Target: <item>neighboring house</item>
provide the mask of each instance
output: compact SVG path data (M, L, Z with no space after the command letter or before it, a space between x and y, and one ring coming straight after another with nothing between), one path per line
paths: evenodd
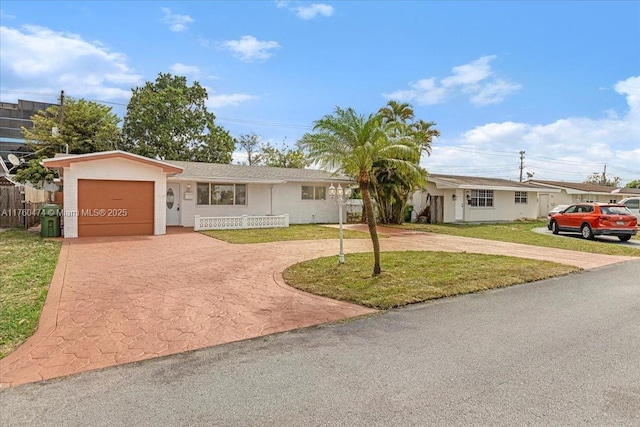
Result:
M540 205L539 216L545 216L551 209L557 205L568 205L581 202L610 203L616 203L623 199L634 195L634 189L619 188L594 184L559 181L533 180L529 180L528 183L544 187L549 189L549 191L540 192Z
M121 151L110 151L79 155L62 155L42 161L44 166L59 170L63 186L64 237L123 235L165 235L167 225L194 227L195 217L273 216L287 214L291 224L338 222L338 207L327 197L330 184L346 186L353 183L348 178L335 176L327 171L173 161L161 161Z
M524 218L533 219L539 216L538 198L540 192L560 192L530 183L522 183L504 179L434 174L429 174L426 188L415 193L412 199L414 221L420 214L427 214L428 221L434 223L511 221Z

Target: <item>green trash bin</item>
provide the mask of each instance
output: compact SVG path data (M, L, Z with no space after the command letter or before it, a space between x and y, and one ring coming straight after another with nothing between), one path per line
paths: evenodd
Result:
M406 209L406 211L404 221L407 222L411 222L412 216L413 207L412 205L408 205Z
M40 235L44 238L47 237L60 237L61 233L60 218L60 206L55 204L46 204L42 206L40 213L41 231Z

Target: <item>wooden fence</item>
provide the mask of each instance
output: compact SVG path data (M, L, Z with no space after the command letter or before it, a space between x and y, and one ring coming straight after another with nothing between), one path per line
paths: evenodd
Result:
M24 193L21 187L0 186L0 228L30 228L40 223L40 209L44 203L42 202L24 202Z

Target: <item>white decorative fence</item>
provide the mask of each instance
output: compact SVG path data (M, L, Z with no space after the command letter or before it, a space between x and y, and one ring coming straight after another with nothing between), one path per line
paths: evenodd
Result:
M239 216L217 217L203 217L196 214L194 229L195 231L204 230L218 230L239 229L262 228L276 228L280 227L284 228L289 226L289 214L274 216L251 216L245 215Z

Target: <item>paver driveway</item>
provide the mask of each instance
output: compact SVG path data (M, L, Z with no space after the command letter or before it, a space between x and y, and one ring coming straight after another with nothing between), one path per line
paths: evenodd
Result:
M0 386L10 386L135 361L337 320L375 312L369 309L300 292L284 284L281 273L287 266L306 259L335 254L338 245L334 240L284 242L250 245L231 245L187 230L175 229L164 236L72 239L65 241L37 333L16 351L0 361ZM380 228L391 237L381 240L382 250L428 250L461 251L500 254L558 261L584 268L592 268L626 260L630 258L587 254L482 240ZM346 252L370 251L370 240L345 240Z

